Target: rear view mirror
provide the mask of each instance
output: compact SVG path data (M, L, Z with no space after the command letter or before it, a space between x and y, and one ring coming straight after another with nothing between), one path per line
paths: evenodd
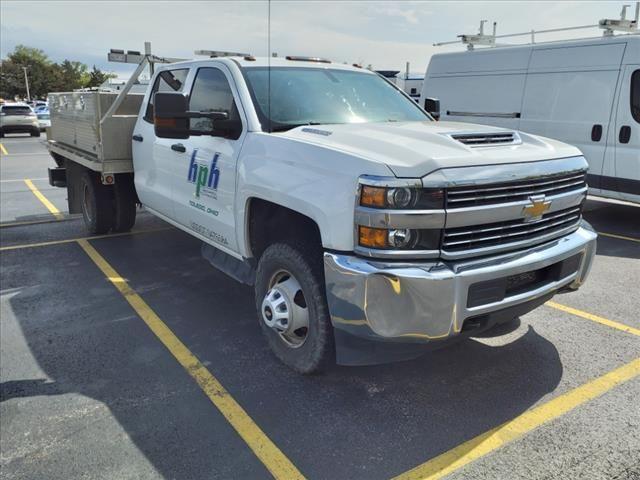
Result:
M187 110L188 106L188 102L186 97L180 93L166 92L158 92L154 94L154 125L155 135L160 138L164 138L185 139L189 138L189 120Z
M424 100L424 108L436 121L440 119L440 103L439 99L429 97Z

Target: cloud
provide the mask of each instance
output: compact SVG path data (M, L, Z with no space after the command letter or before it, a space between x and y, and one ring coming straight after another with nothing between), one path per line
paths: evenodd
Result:
M435 42L454 40L460 33L476 33L480 18L498 22L498 33L596 23L602 17L617 17L624 2L459 2L287 1L272 0L271 5L271 48L281 54L317 55L341 61L371 64L376 68L404 70L405 61L411 62L413 72L424 72L432 54L447 50L431 46ZM196 49L247 51L260 56L268 55L268 3L264 1L198 1L164 2L142 1L115 2L111 1L52 1L42 2L1 0L0 5L0 54L4 56L20 43L43 49L55 60L74 59L112 71L128 71L125 65L108 63L105 56L109 48L142 50L144 41L151 41L155 54L190 59ZM463 50L461 44L446 49ZM600 34L596 29L588 34ZM571 32L563 37L577 35Z
M413 8L400 8L397 4L393 3L380 6L373 6L371 10L377 14L389 17L397 17L401 18L406 22L410 24L416 25L421 21L421 17L430 14L430 12L420 11Z

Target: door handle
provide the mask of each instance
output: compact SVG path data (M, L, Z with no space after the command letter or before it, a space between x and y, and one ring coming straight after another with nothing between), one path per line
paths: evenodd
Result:
M599 142L600 141L602 137L602 133L603 129L602 130L602 125L598 124L594 124L592 128L591 135L591 140L595 142Z
M179 143L171 145L171 149L177 152L183 153L186 152L186 148L183 144Z
M144 141L142 136L138 134L134 134L132 137L132 140L140 142Z
M630 126L625 125L620 128L619 135L619 142L624 144L629 143L631 135L631 130Z

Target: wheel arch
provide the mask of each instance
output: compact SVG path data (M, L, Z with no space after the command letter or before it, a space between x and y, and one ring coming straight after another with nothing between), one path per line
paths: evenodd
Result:
M278 203L255 196L247 198L245 204L245 232L244 236L245 250L245 256L251 258L258 259L269 245L276 242L291 243L298 241L315 244L319 249L323 247L322 231L318 222L311 215Z

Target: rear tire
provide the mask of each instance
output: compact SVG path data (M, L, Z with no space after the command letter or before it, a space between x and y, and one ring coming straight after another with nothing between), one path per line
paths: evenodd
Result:
M128 175L117 176L114 186L114 215L112 228L114 232L125 232L130 230L135 223L136 215L136 206L137 198L132 178Z
M4 132L1 128L0 131L0 138L4 138Z
M321 372L335 363L335 352L333 331L326 299L321 252L311 246L276 243L266 248L259 261L256 274L255 298L260 326L274 354L285 364L299 373L308 374ZM267 325L267 319L272 318L266 306L276 286L286 284L292 277L297 291L294 296L285 294L288 304L283 310L302 312L308 327L285 333ZM295 323L294 318L288 318L287 322Z
M82 212L86 228L91 234L103 234L108 232L112 227L114 214L113 211L113 192L111 188L106 186L99 182L91 172L85 171L81 176L81 202Z

